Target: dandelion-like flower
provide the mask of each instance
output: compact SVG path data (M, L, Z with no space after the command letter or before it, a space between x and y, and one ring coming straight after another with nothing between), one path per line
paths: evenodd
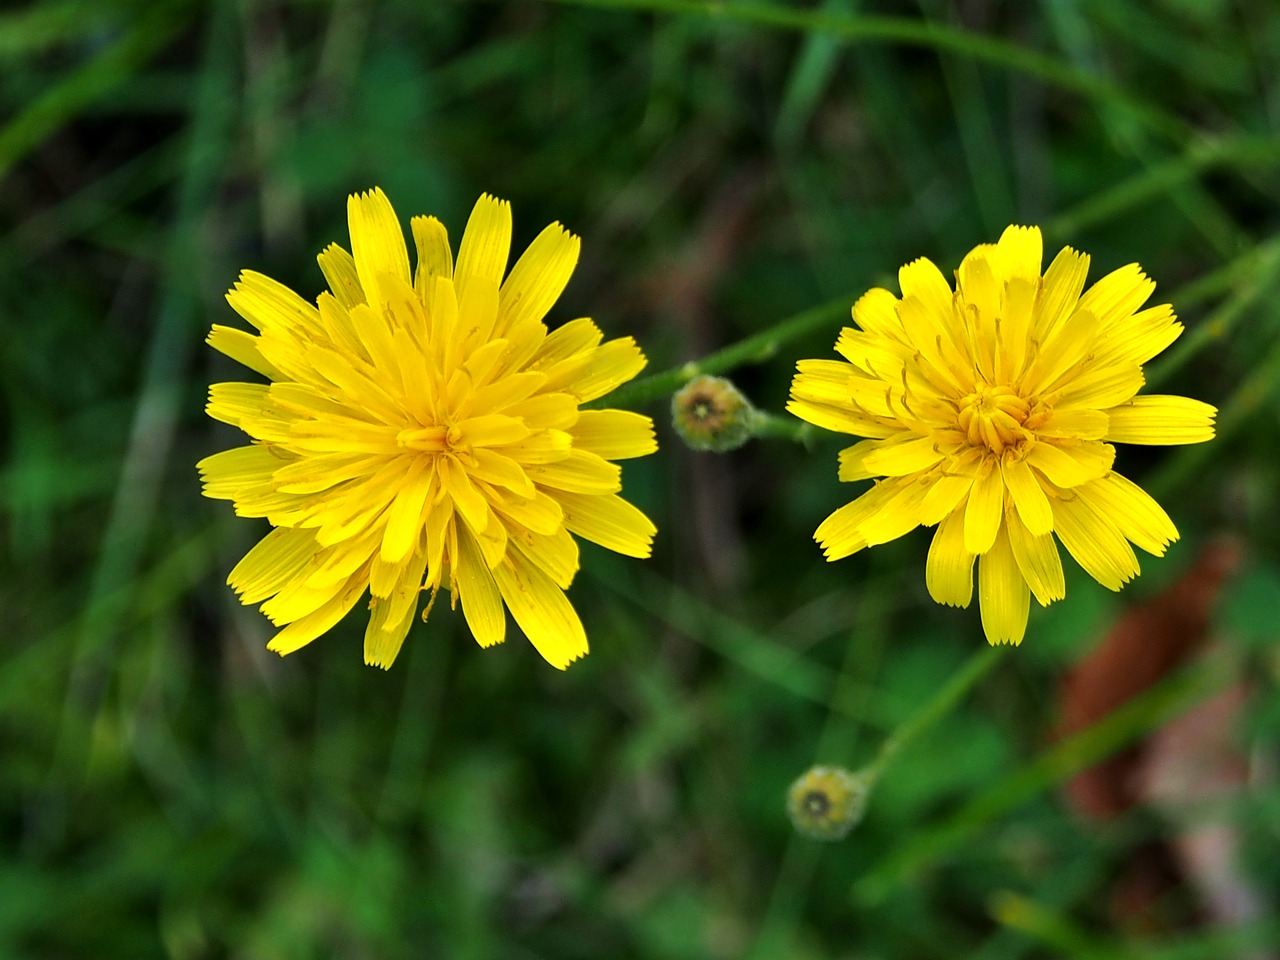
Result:
M446 588L482 647L503 642L507 610L547 662L562 669L589 649L583 626L565 594L580 564L576 535L626 555L648 557L655 528L643 513L619 496L621 468L612 461L649 454L657 448L651 418L622 410L579 408L635 376L647 362L631 337L606 341L591 319L575 319L549 333L542 319L566 285L577 261L580 241L556 223L544 229L505 277L512 231L510 205L486 195L476 202L454 263L445 227L432 216L410 221L418 259L412 272L403 233L387 197L378 189L348 198L351 254L334 243L317 257L330 288L311 303L264 275L245 271L226 299L258 334L215 324L207 342L272 381L268 384L224 383L211 386L208 413L247 432L254 442L208 457L199 464L208 497L232 500L238 515L266 518L275 528L233 568L228 580L245 604L257 603L279 630L268 647L283 655L297 650L334 626L368 590L371 610L364 643L365 662L386 668L394 661L418 609L420 593Z
M1112 470L1116 443L1185 444L1211 440L1216 408L1188 397L1136 395L1144 382L1142 365L1170 345L1182 331L1169 304L1141 309L1156 286L1134 263L1106 275L1083 294L1089 257L1064 247L1041 277L1042 238L1036 227L1008 227L997 244L978 245L959 265L954 292L934 263L922 258L900 268L901 300L885 289L871 289L852 308L858 329L844 328L835 347L845 361L802 360L792 384L790 412L820 427L866 438L841 452L838 477L845 482L881 477L869 491L830 515L814 533L830 561L896 538L919 526L937 525L926 564L926 585L936 602L963 607L971 602L976 557L982 625L990 643L1021 643L1033 594L1042 606L1065 596L1063 572L1054 534L1089 575L1115 591L1140 571L1131 543L1158 557L1179 534L1164 510L1138 486Z

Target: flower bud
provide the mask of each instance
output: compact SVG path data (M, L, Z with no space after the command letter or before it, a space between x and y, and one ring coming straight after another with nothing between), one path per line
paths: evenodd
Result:
M675 430L690 448L701 451L726 452L742 446L752 437L758 413L744 395L727 379L700 374L673 395L672 402L672 417Z
M871 779L865 775L853 773L841 767L813 766L792 784L788 792L787 812L796 831L812 839L830 841L842 840L862 819L871 787Z

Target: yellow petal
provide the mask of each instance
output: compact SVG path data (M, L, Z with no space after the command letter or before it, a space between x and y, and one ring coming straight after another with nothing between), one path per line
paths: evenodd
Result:
M267 645L268 649L283 656L296 651L332 628L346 615L364 593L365 585L363 578L356 576L351 579L347 586L313 612L296 620L277 633Z
M552 534L536 534L516 526L511 532L510 541L526 558L549 576L560 589L569 589L579 567L579 547L567 529L559 526Z
M979 560L979 596L982 624L989 643L1019 645L1024 637L1029 611L1030 592L1014 558L1006 530L1002 527L992 546Z
M414 289L427 305L429 314L431 306L428 298L433 295L436 277L452 280L453 274L452 252L445 226L436 217L416 216L411 219L410 224L415 244L417 261L414 277Z
M943 454L931 437L919 437L908 434L901 434L902 440L877 441L878 447L867 454L863 459L864 466L875 474L890 476L902 476L923 471L943 459Z
M1171 305L1163 304L1140 312L1108 331L1105 340L1096 348L1095 363L1125 365L1135 363L1142 364L1159 354L1175 341L1183 331L1182 325L1176 321Z
M913 477L897 478L897 492L875 513L859 524L858 533L869 546L885 543L904 535L921 524L920 511L931 485ZM895 481L889 480L883 486Z
M839 480L846 482L880 476L904 476L925 470L942 460L943 455L932 438L919 436L909 432L904 432L885 440L866 440L844 450L839 455Z
M1041 343L1064 321L1074 312L1087 277L1090 257L1065 246L1055 258L1045 273L1043 287L1036 312L1035 337Z
M859 436L881 438L892 436L895 431L894 427L870 418L855 414L850 410L823 403L818 403L800 398L789 400L785 409L798 418L830 431ZM796 385L793 381L792 391L796 391Z
M370 563L370 557L376 555L380 533L379 529L367 530L356 539L332 548L321 548L317 541L317 552L303 574L303 582L306 587L318 591L328 590L346 581L358 570Z
M486 194L480 197L473 209L464 232L454 273L460 300L472 278L484 278L496 287L500 286L510 253L512 222L510 204Z
M856 301L852 308L852 317L861 329L868 333L906 344L907 339L897 313L898 299L888 290L881 288L873 288Z
M815 531L814 538L820 545L828 561L833 561L855 553L868 545L866 539L859 533L859 528L899 494L904 482L896 479L877 483L859 497L830 514Z
M946 279L936 265L927 258L920 258L901 267L898 276L903 298L916 297L928 313L950 319L952 311L952 290ZM882 297L880 302L887 305Z
M206 408L207 415L214 419L236 426L246 417L258 415L270 404L268 397L268 385L231 382L211 384L208 391L209 398Z
M393 665L417 613L417 603L397 606L391 599L375 598L371 599L370 614L364 637L364 662L368 665L388 670Z
M603 339L603 334L590 318L577 318L562 325L547 335L528 364L530 369L546 369L577 355L591 350L599 345Z
M1077 310L1064 321L1059 323L1037 350L1026 374L1025 387L1029 392L1050 391L1061 381L1064 388L1070 388L1076 384L1076 375L1089 355L1098 336L1099 322L1093 314L1084 310Z
M934 480L921 506L920 513L920 521L922 525L930 526L938 523L951 514L972 489L974 478L967 476L943 475Z
M581 421L584 411L580 413L577 398L569 393L540 393L512 404L504 412L509 416L521 418L532 430L556 430L577 432L574 428ZM592 411L593 415L605 411Z
M368 304L378 305L385 299L381 287L381 276L387 274L406 284L412 283L403 231L388 199L380 188L365 193L351 195L348 199L348 219L354 263Z
M210 346L239 363L273 380L281 379L282 375L276 368L264 359L258 349L258 337L238 329L214 323L206 341Z
M428 496L432 493L436 480L435 473L426 457L419 457L411 460L407 465L403 479L386 514L386 524L381 542L380 557L386 563L401 563L417 545L424 525L424 516Z
M1073 557L1087 573L1108 589L1119 590L1123 584L1140 572L1139 564L1128 543L1111 521L1096 511L1082 498L1075 496L1070 499L1053 499L1055 532Z
M205 496L214 499L236 499L245 488L271 483L272 472L285 464L269 447L258 445L249 445L222 451L202 459L197 466L204 483L203 492Z
M1157 556L1163 555L1168 544L1177 540L1179 535L1174 524L1159 504L1137 485L1119 474L1112 472L1102 479L1083 485L1076 492L1100 513L1109 518L1126 538L1147 552Z
M650 556L656 528L647 516L632 504L615 494L599 496L560 492L557 497L563 510L563 523L568 530L582 538L624 555L641 558Z
M1059 446L1050 442L1038 442L1031 446L1025 461L1037 469L1053 483L1060 487L1070 488L1101 477L1110 470L1115 458L1115 447L1096 441L1084 441L1068 446Z
M285 584L301 576L319 549L311 531L276 528L266 535L237 563L228 576L227 582L239 596L241 603L247 605L256 604L278 592Z
M1007 514L1007 525L1010 544L1019 569L1038 602L1044 606L1065 596L1065 579L1057 546L1052 535L1048 533L1033 536L1016 513Z
M994 543L1002 521L1004 509L1004 483L1001 472L994 464L988 464L987 472L980 475L974 482L965 511L964 530L964 546L968 552L978 555L985 554Z
M460 529L458 537L458 557L457 584L464 616L475 640L484 648L501 643L505 639L506 613L496 582L474 539L466 529Z
M1107 439L1111 441L1138 444L1174 445L1203 442L1214 438L1214 420L1218 411L1212 405L1186 397L1159 395L1137 396L1126 403L1108 410L1109 424Z
M494 334L494 325L498 317L499 303L499 287L486 277L473 276L465 287L459 287L458 318L458 327L460 355L465 358L480 345L489 341Z
M360 284L359 276L355 262L351 254L335 242L324 249L317 257L317 261L335 299L342 307L348 310L358 304L366 303L366 295Z
M997 279L989 259L994 253L994 245L984 244L974 248L963 260L957 272L958 289L967 303L978 308L983 318L995 318L1001 311L1003 283L997 283Z
M608 409L582 412L570 431L574 439L574 447L588 451L609 460L627 459L646 455L657 451L657 445L652 418L628 411Z
M1062 393L1056 403L1065 406L1081 406L1105 409L1123 403L1133 397L1145 382L1140 365L1135 363L1130 365L1108 365L1088 368L1083 372L1063 379L1061 386Z
M1037 226L1019 226L1011 225L1003 231L991 259L998 280L1006 282L1015 278L1036 282L1040 279L1043 254L1043 242L1040 230Z
M1019 515L1032 535L1038 536L1051 532L1053 523L1052 510L1044 490L1031 468L1025 461L1008 458L1002 462L1003 478Z
M558 669L565 669L571 662L588 653L587 638L576 612L561 589L548 576L517 551L512 551L508 558L494 569L494 577L502 597L520 628L546 661Z
M1025 279L1017 276L1006 283L1004 301L1004 313L997 329L999 348L996 353L997 377L1009 382L1017 380L1024 370L1028 356L1028 348L1034 328L1033 322L1035 301L1039 287L1037 279Z
M501 515L537 533L552 534L564 521L564 512L558 500L538 490L532 498L509 497L495 501L492 507ZM564 491L556 491L557 497L570 498Z
M1105 412L1085 407L1054 408L1046 421L1035 429L1037 436L1044 438L1055 438L1093 440L1100 440L1105 438L1107 434L1109 419Z
M588 363L578 376L563 384L554 370L548 370L548 390L563 388L577 396L583 403L607 394L621 384L635 377L647 364L647 360L632 337L627 337L609 341L596 348Z
M466 471L452 455L437 458L437 473L448 498L473 531L481 532L487 527L489 519L489 503L471 481Z
M1149 298L1156 284L1145 276L1138 264L1132 263L1118 269L1105 276L1092 286L1080 300L1080 308L1092 311L1100 319L1102 331L1106 331L1128 320Z
M515 264L501 289L501 304L496 330L497 335L523 323L541 321L563 291L573 272L579 256L580 240L555 222L544 229Z
M964 509L955 509L939 525L931 543L926 564L926 584L931 596L937 603L966 608L972 599L972 569L975 556L964 548Z
M281 283L254 271L242 271L238 281L226 295L226 300L237 313L259 330L265 332L272 331L302 337L324 334L317 308Z
M473 478L484 481L490 484L508 489L523 497L532 497L537 489L517 461L496 451L485 448L477 448L471 452L476 462L467 469Z
M850 363L832 360L800 360L797 364L797 371L792 381L790 393L793 398L848 409L851 400L850 383L853 376L866 373Z
M614 493L621 489L621 468L597 455L581 450L572 450L567 457L553 463L531 464L526 467L526 474L537 484L571 492L590 494L603 494Z
M529 437L532 432L521 419L500 414L488 414L463 420L454 425L463 443L476 447L490 447L516 443Z

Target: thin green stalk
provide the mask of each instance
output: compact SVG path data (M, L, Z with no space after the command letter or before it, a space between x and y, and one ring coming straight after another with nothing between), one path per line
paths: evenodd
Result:
M1093 196L1050 221L1046 226L1047 233L1063 236L1072 236L1087 228L1100 224L1148 200L1160 196L1213 168L1257 163L1272 165L1280 161L1280 143L1273 138L1255 137L1239 137L1214 141L1205 141L1194 144L1181 155L1155 165L1107 190Z
M793 417L776 415L756 409L752 430L752 436L757 439L781 439L790 440L807 446L817 432L812 424L800 421Z
M1235 280L1233 293L1215 310L1203 320L1195 324L1167 354L1148 369L1146 378L1148 389L1166 380L1183 367L1208 344L1225 340L1240 319L1245 316L1264 294L1269 293L1280 279L1280 237L1273 237L1228 265L1230 276ZM1179 302L1175 299L1175 309Z
M1216 425L1216 440L1214 444L1197 444L1182 451L1169 461L1146 486L1151 494L1159 499L1184 486L1210 458L1217 456L1217 444L1232 435L1267 401L1275 395L1280 384L1280 341L1253 368L1248 376L1220 407Z
M1001 661L1010 648L1006 646L992 646L975 653L962 668L949 679L925 707L894 730L883 742L875 759L861 770L874 784L889 767L897 754L908 744L952 711L961 699Z
M781 345L824 327L848 315L856 296L844 296L798 313L761 332L703 358L623 386L609 394L605 401L609 407L634 407L666 398L687 382L702 374L720 375L746 363L763 361L773 356Z
M888 718L899 714L899 709L887 696L872 687L851 685L849 681L840 682L834 670L716 610L690 593L652 573L636 571L631 582L609 577L602 565L584 568L584 573L629 602L706 647L744 673L775 686L800 699L829 706L861 722L884 728L890 724ZM863 590L883 589L882 583L875 581L863 584ZM661 596L664 601L656 605L652 598Z
M832 688L823 726L815 744L814 757L816 763L851 753L866 726L854 713L840 706L845 703L861 701L869 707L871 686L867 682L874 674L887 640L886 633L890 595L885 591L865 589L860 592L856 620L846 643L843 661ZM753 960L794 955L797 931L815 871L821 857L823 844L793 833L789 840L753 949L747 956Z
M878 903L902 885L998 819L1048 789L1109 756L1224 686L1231 675L1220 660L1194 663L1119 708L1093 726L1059 742L1023 768L1004 777L970 800L961 810L938 825L916 832L901 846L873 866L855 886L852 894L864 904Z

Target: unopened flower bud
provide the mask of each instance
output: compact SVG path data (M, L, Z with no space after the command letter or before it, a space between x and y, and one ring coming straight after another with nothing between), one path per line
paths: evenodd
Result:
M835 841L843 838L862 820L872 782L866 775L852 773L841 767L814 766L807 771L793 783L788 792L788 814L796 831L814 840Z
M674 394L672 401L672 417L675 430L690 448L701 451L726 452L742 446L752 437L758 413L744 395L727 379L700 374Z

